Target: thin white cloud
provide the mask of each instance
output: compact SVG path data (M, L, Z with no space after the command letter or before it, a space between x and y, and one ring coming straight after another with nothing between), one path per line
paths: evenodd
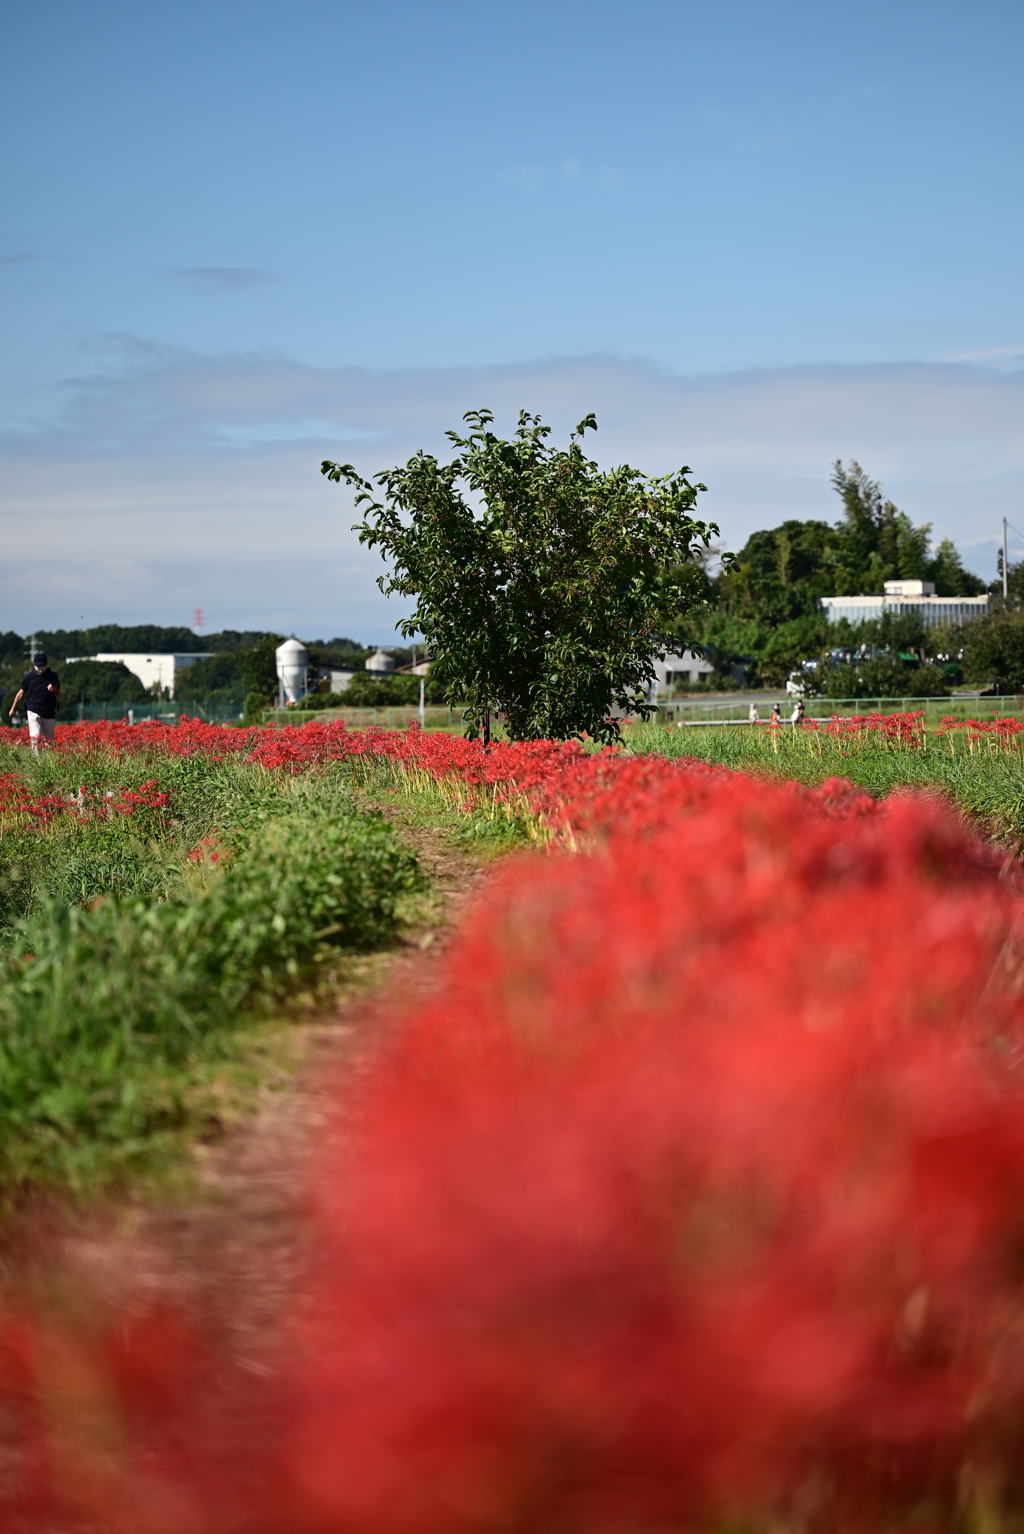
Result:
M388 435L387 430L365 427L359 428L321 419L292 421L246 422L221 424L211 428L211 435L231 447L253 447L268 444L303 441L372 442Z
M752 531L789 517L835 519L840 507L828 483L832 460L857 458L913 518L956 540L971 566L991 576L1001 516L1015 516L1024 498L1024 372L959 364L800 368L684 378L647 363L599 355L482 369L404 370L320 369L273 356L213 358L137 350L120 354L122 371L69 381L61 417L31 432L9 432L0 442L0 487L9 511L0 593L12 627L50 627L65 621L72 599L86 601L93 619L127 617L184 622L195 605L206 609L214 626L341 632L387 641L397 615L375 589L380 560L355 539L350 494L321 479L321 458L350 458L365 475L404 459L420 448L446 456L445 428L458 427L467 408L490 407L502 432L513 429L519 408L541 412L561 441L586 412L595 410L600 428L587 449L605 465L627 461L656 474L687 464L709 487L700 512L721 525L724 545L737 549Z
M949 356L946 360L953 362L989 362L1006 359L1010 360L1019 359L1024 360L1024 343L1020 343L960 352Z

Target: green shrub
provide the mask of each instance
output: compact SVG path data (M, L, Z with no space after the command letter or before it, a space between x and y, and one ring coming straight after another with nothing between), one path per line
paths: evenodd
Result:
M1000 612L965 627L965 647L963 674L968 681L984 684L994 684L999 692L1019 692L1024 690L1024 614Z
M344 692L340 696L341 702L347 706L418 706L421 680L425 680L425 701L434 705L445 702L445 686L439 677L428 676L424 679L412 674L398 676L361 671L353 676Z
M220 912L223 952L237 970L276 971L309 957L319 941L328 940L352 948L374 946L394 933L397 898L418 885L415 861L380 815L359 813L351 802L344 813L317 811L316 800L311 795L298 798L290 813L269 822L227 868L221 886L209 896Z
M181 668L175 679L175 697L181 701L191 700L204 701L227 696L234 698L241 695L244 685L238 658L239 652L222 652L200 660L189 666Z
M948 696L950 692L949 678L939 667L931 665L912 667L905 664L896 657L881 657L845 665L837 665L825 674L824 695L831 698L930 697Z

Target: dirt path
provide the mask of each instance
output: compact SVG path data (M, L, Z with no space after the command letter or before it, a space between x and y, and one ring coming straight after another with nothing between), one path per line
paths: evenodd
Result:
M405 840L413 846L432 887L422 922L408 929L397 949L352 961L350 982L341 988L335 1008L289 1028L288 1045L295 1069L261 1085L255 1107L217 1143L198 1146L194 1152L195 1182L188 1196L170 1202L137 1198L82 1221L59 1237L65 1268L93 1311L98 1304L116 1313L159 1299L187 1305L191 1314L203 1316L240 1360L258 1373L264 1372L260 1357L276 1317L301 1287L305 1226L302 1214L303 1167L326 1123L329 1105L327 1086L339 1070L365 1071L380 1038L380 998L393 988L405 993L428 990L462 911L487 877L487 867L455 845L445 829L410 825L400 809L383 807Z

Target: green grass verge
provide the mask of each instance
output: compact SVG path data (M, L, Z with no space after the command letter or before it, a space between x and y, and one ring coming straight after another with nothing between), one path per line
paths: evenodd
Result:
M840 775L880 796L904 787L935 789L950 797L963 811L984 822L990 834L1024 836L1024 764L1019 753L996 750L968 754L960 741L953 756L944 737L929 736L923 748L893 749L871 738L864 742L839 742L784 728L773 743L765 728L676 728L654 725L632 727L625 738L627 751L695 758L750 772L757 772L813 784Z
M6 835L0 843L4 926L0 978L0 1196L41 1184L83 1190L153 1164L206 1103L199 1091L215 1061L236 1058L246 1030L259 1016L281 1008L326 953L370 949L393 939L404 901L423 884L415 859L381 816L362 810L340 765L294 778L235 763L191 760L139 767L78 758L71 774L82 782L85 772L153 777L172 792L170 814L146 811L141 820L75 823L74 819ZM33 791L49 791L66 763L44 758L34 771ZM216 860L189 861L189 852L205 839L218 849Z

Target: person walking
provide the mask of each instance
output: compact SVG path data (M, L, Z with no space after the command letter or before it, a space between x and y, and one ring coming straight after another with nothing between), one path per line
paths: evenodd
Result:
M759 723L759 711L756 704L752 702L749 709L748 720L751 725L755 725Z
M805 706L802 699L798 699L796 702L792 711L791 722L794 727L798 726L803 720L805 713Z
M32 656L32 669L24 677L20 688L13 701L9 714L12 719L19 704L24 698L28 721L30 740L33 751L38 752L40 739L52 742L55 736L55 716L60 690L59 677L49 668L46 653L39 652Z
M781 726L781 710L778 702L774 702L772 706L769 723L773 726Z

